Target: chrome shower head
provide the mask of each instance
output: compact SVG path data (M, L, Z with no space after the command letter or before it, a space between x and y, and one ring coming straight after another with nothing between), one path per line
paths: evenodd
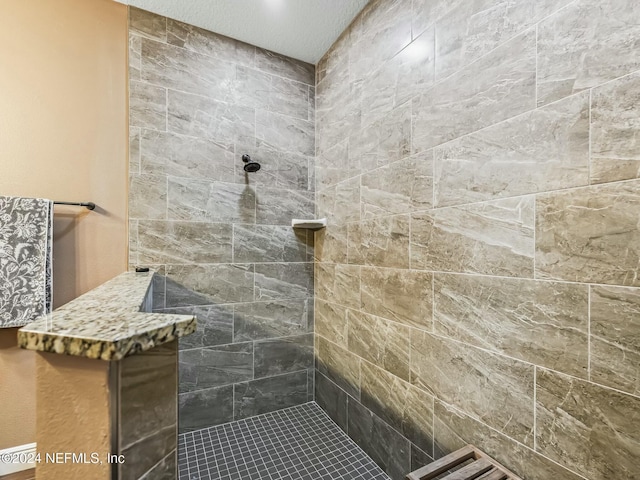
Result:
M255 162L251 161L251 157L247 154L244 154L242 157L243 162L245 163L244 167L244 171L250 173L256 172L261 169L261 165L257 162Z

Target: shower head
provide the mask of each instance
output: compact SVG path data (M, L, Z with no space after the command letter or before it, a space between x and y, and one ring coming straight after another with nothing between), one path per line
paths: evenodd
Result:
M247 154L244 154L242 157L243 162L245 163L244 167L244 171L250 173L256 172L261 169L261 165L257 162L251 161L251 157Z

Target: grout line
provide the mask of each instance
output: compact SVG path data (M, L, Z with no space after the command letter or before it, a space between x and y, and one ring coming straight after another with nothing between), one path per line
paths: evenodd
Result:
M539 39L539 21L535 26L535 87L534 91L536 108L538 107L538 103L539 79L539 69L538 65L539 53L538 47Z
M593 100L593 87L589 91L589 99L588 103L589 113L589 118L588 141L588 183L592 186L592 174L591 170L592 166L592 122Z
M533 450L537 452L537 367L538 366L534 365L533 390Z
M587 379L592 382L591 371L591 363L592 365L591 356L591 339L592 341L591 332L591 295L592 285L589 285L587 292L588 297L587 308Z

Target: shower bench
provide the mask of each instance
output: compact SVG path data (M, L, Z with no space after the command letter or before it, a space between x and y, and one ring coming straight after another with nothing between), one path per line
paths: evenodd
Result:
M406 477L407 480L434 480L437 478L440 480L522 480L493 459L472 445L468 445L436 461L410 473ZM452 472L443 477L441 475L451 471ZM457 467L461 467L456 470L450 471Z

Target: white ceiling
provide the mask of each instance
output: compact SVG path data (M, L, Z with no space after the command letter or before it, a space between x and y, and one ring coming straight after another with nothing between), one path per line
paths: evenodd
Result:
M275 52L314 64L318 61L369 0L115 0L119 2L131 5L252 44Z

